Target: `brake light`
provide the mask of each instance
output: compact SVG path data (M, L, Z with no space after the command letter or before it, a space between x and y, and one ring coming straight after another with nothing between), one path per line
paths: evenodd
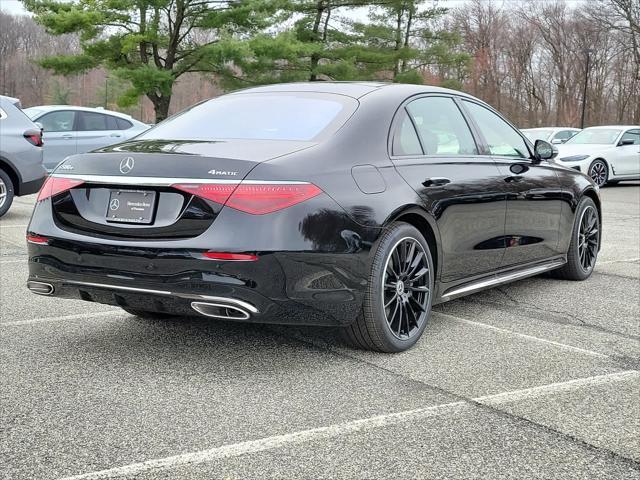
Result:
M38 244L40 245L44 245L48 244L49 240L49 239L45 237L32 234L27 234L26 239L28 243Z
M33 130L28 130L28 131L24 133L24 137L27 141L33 145L38 147L42 147L44 144L43 140L42 133L41 131Z
M240 184L233 192L227 201L225 205L244 212L256 215L260 215L270 213L287 208L312 198L323 192L320 188L312 184L286 184L264 183L249 183L245 184Z
M263 183L197 184L176 184L170 185L174 188L250 214L260 215L274 212L297 204L319 195L323 191L318 187L309 183L270 183L266 181Z
M229 261L256 261L259 256L252 254L230 253L224 252L204 252L202 255L206 258L214 260Z
M215 202L224 205L226 201L239 184L236 183L229 184L174 184L170 186L177 189Z
M42 201L63 192L67 191L84 183L84 181L70 178L58 177L48 177L38 194L37 201Z

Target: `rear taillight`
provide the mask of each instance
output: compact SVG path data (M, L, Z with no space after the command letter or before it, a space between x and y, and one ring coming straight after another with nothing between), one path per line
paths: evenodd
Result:
M267 214L290 207L319 195L322 191L319 187L308 183L285 183L254 182L250 183L230 184L174 184L172 187L213 201L244 212L256 215Z
M42 147L44 143L43 141L42 132L37 130L29 130L24 133L24 137L27 141L33 145L38 147Z
M84 183L84 181L70 178L58 177L48 177L38 194L37 201L41 201L49 198L78 186Z

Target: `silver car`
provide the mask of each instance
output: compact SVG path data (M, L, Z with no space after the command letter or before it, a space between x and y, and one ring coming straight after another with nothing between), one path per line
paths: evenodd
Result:
M44 164L48 171L51 171L68 156L83 153L124 141L136 136L151 127L132 118L128 115L99 108L92 108L64 105L54 105L50 106L36 106L24 109L25 113L35 122L39 123L43 127L44 131L46 146L44 150Z
M39 190L46 177L46 172L43 165L42 131L21 111L19 100L11 97L0 96L0 218L8 211L13 201L14 196L22 196L32 194Z

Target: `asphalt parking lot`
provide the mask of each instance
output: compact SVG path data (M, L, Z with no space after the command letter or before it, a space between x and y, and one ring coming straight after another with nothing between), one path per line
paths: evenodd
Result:
M12 211L0 220L0 478L7 479L296 479L402 479L500 479L504 478L639 479L640 471L640 184L636 182L603 189L604 239L596 271L587 282L577 283L538 277L437 306L423 338L410 352L394 355L366 353L336 345L327 330L234 324L193 319L145 322L108 306L34 296L26 290L27 261L24 237L34 197L17 199Z

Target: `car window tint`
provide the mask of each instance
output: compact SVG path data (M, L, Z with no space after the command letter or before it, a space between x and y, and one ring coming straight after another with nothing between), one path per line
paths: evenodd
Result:
M396 129L393 136L393 140L392 151L393 155L397 155L401 156L405 155L422 155L423 153L417 134L413 125L405 110L400 113L401 118L397 125Z
M117 129L122 130L126 130L132 127L133 125L132 123L125 119L119 118L114 117L117 123Z
M78 112L79 118L79 124L78 131L98 131L111 130L109 124L109 120L110 116L98 113L88 112Z
M357 100L345 96L321 93L248 93L228 95L201 103L159 124L138 137L144 139L204 140L229 139L250 139L310 141L333 126L334 130L341 126L357 107Z
M73 111L65 110L67 111L57 111L48 113L36 120L43 126L44 132L64 132L73 130L75 114Z
M415 100L407 105L407 110L414 121L426 155L471 155L478 154L473 137L465 120L452 98L440 97L427 97Z
M525 142L515 129L497 115L488 109L475 103L464 101L466 106L488 144L489 150L492 155L522 158L529 158L530 154Z
M634 140L634 145L639 145L640 143L640 129L632 129L634 130L629 130L623 134L622 138L621 136L621 141L626 140Z

